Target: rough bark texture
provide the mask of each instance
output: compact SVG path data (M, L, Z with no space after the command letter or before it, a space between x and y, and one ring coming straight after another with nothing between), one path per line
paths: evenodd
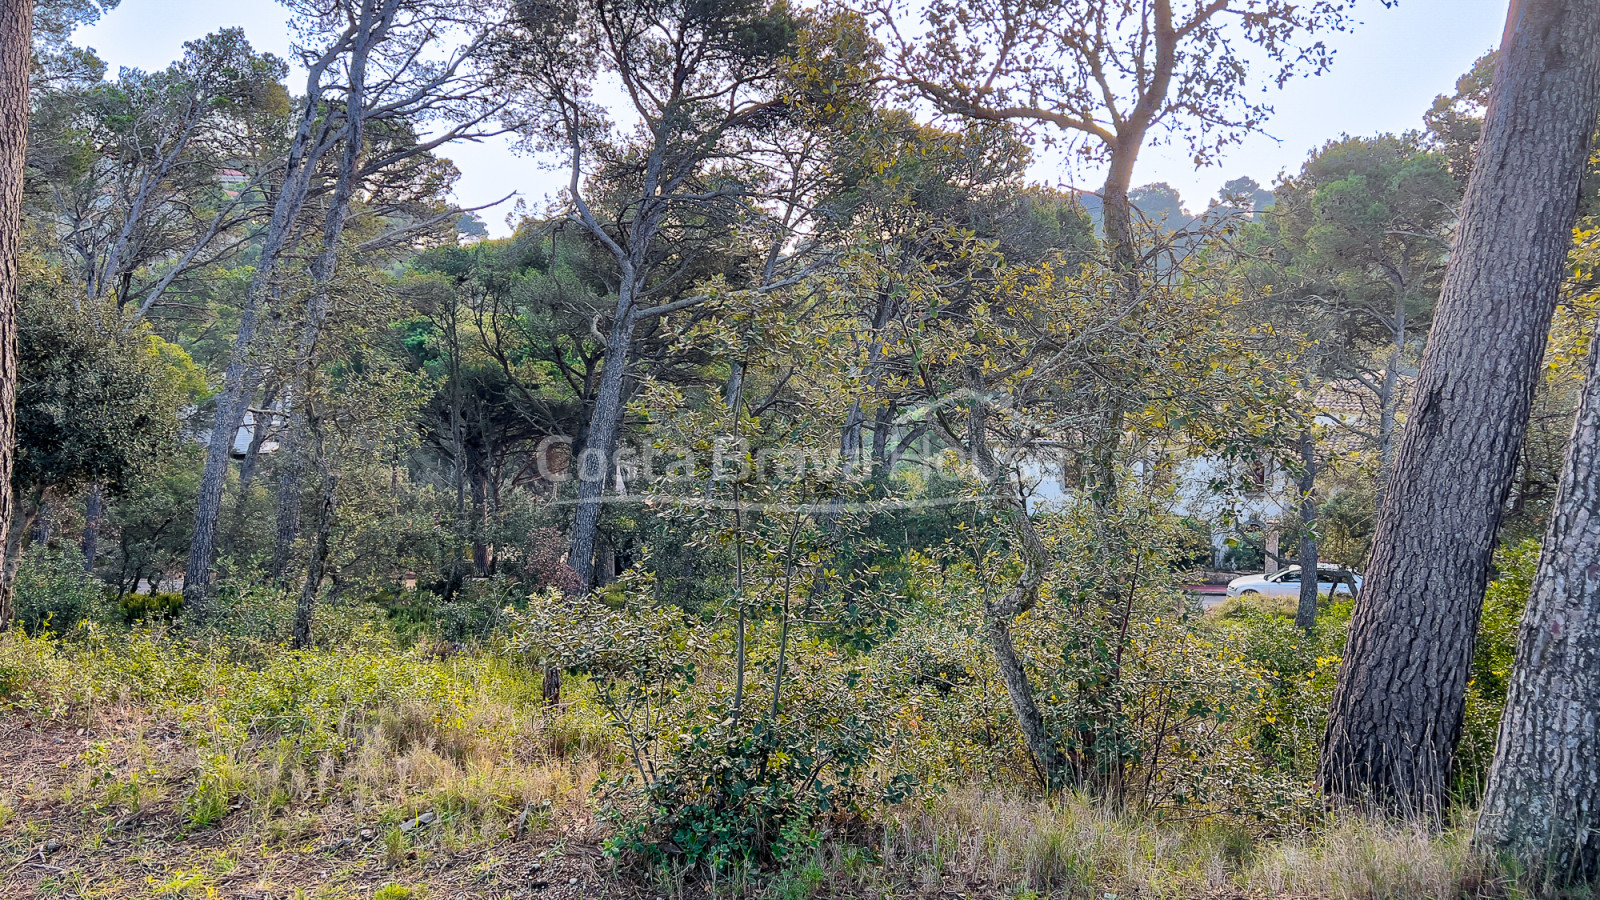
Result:
M1465 690L1491 553L1522 440L1570 239L1578 191L1600 92L1600 5L1586 0L1526 0L1513 8L1457 235L1411 410L1381 509L1366 585L1355 610L1318 773L1323 788L1344 799L1369 800L1409 814L1434 815L1442 811L1452 755L1461 731Z
M1533 877L1554 886L1600 878L1600 658L1600 345L1591 346L1589 373L1538 570L1522 625L1495 757L1477 827L1477 840L1488 848L1513 854Z
M574 461L578 483L569 563L586 591L595 584L595 547L604 494L622 423L626 370L630 360L634 327L632 292L626 289L618 304L618 316L607 339L605 361L590 423L588 438L581 457Z
M11 532L11 462L16 451L16 306L21 277L22 185L22 166L27 153L27 77L34 47L34 2L30 0L0 0L0 546L6 546ZM10 579L0 586L0 630L9 627L14 614ZM13 559L5 559L5 565L16 565Z
M337 476L325 469L322 473L323 489L318 508L313 545L310 551L306 574L297 603L291 646L295 649L309 649L313 641L313 622L317 598L326 570L326 564L330 549L330 539L337 508Z
M20 264L20 213L29 108L28 96L32 41L32 0L0 0L0 546L5 546L11 525L12 495L11 478L16 430L15 407L17 363L16 338ZM14 615L10 583L0 584L0 631L8 627Z

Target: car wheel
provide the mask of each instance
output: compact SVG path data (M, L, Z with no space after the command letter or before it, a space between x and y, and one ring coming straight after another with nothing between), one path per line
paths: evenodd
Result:
M1242 599L1249 598L1257 598L1262 596L1260 592L1253 590L1241 591L1238 596Z

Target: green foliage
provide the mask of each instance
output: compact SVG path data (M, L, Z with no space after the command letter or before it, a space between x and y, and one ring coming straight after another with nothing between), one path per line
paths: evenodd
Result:
M177 619L181 612L183 603L183 594L176 592L160 592L151 594L132 593L124 595L118 602L123 620L130 624L171 622Z
M1500 547L1494 560L1498 575L1486 589L1467 691L1465 719L1452 776L1452 789L1460 803L1476 803L1485 785L1499 733L1499 725L1515 657L1520 625L1539 563L1540 549L1538 541L1530 539Z
M113 494L131 491L174 446L178 435L180 407L192 398L195 373L187 354L141 327L126 328L116 309L76 299L59 271L33 267L25 278L18 332L17 448L13 479L21 490L68 492L94 482Z
M374 825L370 850L397 868L436 845L566 825L535 776L561 781L611 822L607 849L676 874L775 871L774 897L887 895L868 882L913 858L928 885L954 855L998 857L982 886L1030 896L1185 896L1191 886L1282 893L1291 864L1250 883L1260 833L1321 834L1313 776L1351 607L1325 599L1310 634L1292 625L1293 602L1231 601L1208 615L1176 588L1184 571L1211 564L1211 534L1248 516L1180 514L1185 460L1260 461L1288 447L1318 380L1406 382L1434 299L1487 70L1482 64L1429 119L1435 135L1344 139L1324 146L1270 198L1248 177L1228 182L1221 206L1192 217L1165 183L1133 190L1139 246L1103 246L1082 194L1029 184L1028 133L997 121L933 127L877 96L888 66L922 70L936 106L1057 99L1014 120L1108 122L1095 91L1032 91L1085 47L1035 33L1060 59L1025 59L985 38L996 10L937 0L924 54L893 60L858 13L762 0L588 0L564 6L524 2L503 37L505 87L542 123L522 136L571 149L585 211L524 222L511 238L458 245L421 231L387 242L386 227L440 218L449 162L429 157L399 176L365 182L332 281L313 285L295 245L277 269L273 312L249 350L273 384L247 400L280 446L229 472L219 529L215 621L195 628L169 586L188 560L203 450L181 430L182 410L207 407L255 274L254 195L155 316L129 314L237 183L217 171L275 155L291 110L278 64L229 31L190 45L183 65L109 80L87 53L82 84L42 83L30 137L29 228L43 255L23 261L16 485L23 519L48 507L55 534L19 558L16 632L0 637L0 704L34 718L85 718L106 706L137 706L187 743L178 775L115 762L96 736L73 787L91 811L161 803L184 827L227 835L240 810L277 832L262 847L303 844L288 810L309 800ZM1474 657L1456 794L1469 803L1489 761L1538 546L1504 548ZM604 374L625 372L617 502L606 502L598 537L623 574L586 594L568 562L572 485L541 446L592 441ZM1376 455L1338 445L1317 475L1317 528L1324 558L1357 565L1372 538ZM1243 46L1181 57L1204 91L1150 110L1202 157L1229 141L1216 124L1265 112L1242 93ZM162 227L146 222L111 286L93 264L124 205L202 81L204 132L156 184ZM1557 322L1544 403L1572 397L1592 330L1592 304L1576 300ZM1565 431L1530 439L1513 535L1537 531ZM1343 0L1282 17L1264 57L1282 71L1322 64L1315 44L1296 62L1291 37L1340 22ZM286 649L313 547L327 549L311 648ZM105 489L93 574L75 550L84 487ZM1051 10L1149 34L1129 4L1069 3ZM278 549L273 505L300 498L309 535ZM627 81L631 115L615 118L587 93L605 80ZM972 46L999 54L994 86L966 85ZM298 320L326 290L328 318L305 358ZM1215 50L1224 34L1202 4L1184 46ZM403 145L418 123L384 122L363 158ZM1573 283L1591 281L1596 233L1581 230ZM1260 540L1230 545L1224 564L1260 570ZM1190 874L1141 881L1133 869L1161 855ZM199 893L203 876L171 872L159 889ZM1035 754L1018 726L1038 712L1046 752ZM292 229L314 242L323 208L313 203ZM1121 157L1144 133L1084 145ZM1036 33L1042 17L1022 7L1006 28ZM377 900L419 898L424 890L391 883ZM1350 836L1369 869L1392 860ZM1370 876L1343 894L1383 897ZM1337 854L1307 837L1307 863ZM399 827L433 811L437 829Z
M607 846L613 851L714 869L790 858L815 844L822 829L859 826L872 806L904 797L910 778L885 771L883 764L895 718L889 698L878 686L866 666L801 633L789 635L783 692L774 692L777 629L767 624L750 635L758 661L741 686L728 666L726 619L714 625L715 642L706 639L706 624L689 621L678 610L567 600L554 593L534 600L526 612L518 614L511 648L540 667L552 664L589 677L598 703L620 735L633 771L608 783L603 804L619 829Z
M865 813L879 802L895 802L904 797L908 782L903 777L874 792L868 785L881 749L884 709L861 704L855 695L861 686L847 677L827 694L800 698L790 704L797 713L773 722L754 717L735 719L730 710L713 706L705 710L705 724L693 724L670 739L663 761L653 766L642 792L643 812L626 818L609 848L719 869L732 864L788 859L815 847L822 827L858 827L866 824Z
M1267 689L1262 704L1247 726L1252 732L1251 743L1263 756L1266 764L1308 785L1314 776L1324 734L1327 711L1342 656L1352 603L1321 597L1316 626L1310 634L1294 625L1295 608L1293 603L1277 609L1261 604L1240 604L1229 614L1223 611L1208 617L1202 628L1217 634L1235 646L1243 662L1261 673Z
M112 608L106 597L105 586L83 569L82 555L59 552L40 545L27 551L20 562L13 590L18 625L31 634L50 633L67 636L77 633L82 625L105 623Z

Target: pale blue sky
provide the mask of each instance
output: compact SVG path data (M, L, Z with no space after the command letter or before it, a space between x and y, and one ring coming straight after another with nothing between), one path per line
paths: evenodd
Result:
M1271 96L1277 111L1262 133L1231 149L1220 165L1196 171L1181 148L1151 148L1141 157L1135 183L1165 181L1177 188L1190 208L1200 208L1228 179L1246 174L1269 186L1281 170L1296 171L1310 149L1342 134L1359 135L1415 129L1435 95L1448 92L1476 58L1499 43L1507 0L1401 0L1395 8L1385 8L1376 0L1368 0L1361 10L1362 25L1329 41L1338 50L1332 72L1320 78L1298 80ZM183 42L227 26L242 26L256 48L286 54L289 40L283 9L271 0L125 0L98 24L79 32L78 41L94 48L114 67L161 68L177 56ZM457 187L458 199L467 206L488 202L516 189L534 210L562 185L562 177L534 159L515 153L505 139L452 148L448 154L463 172ZM1033 175L1043 182L1094 186L1098 172L1071 169L1049 162L1037 166ZM483 214L496 234L504 233L507 206Z

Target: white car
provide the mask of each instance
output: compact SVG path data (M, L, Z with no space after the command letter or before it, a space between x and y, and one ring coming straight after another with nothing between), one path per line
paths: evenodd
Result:
M1288 567L1272 575L1262 574L1240 576L1230 581L1227 587L1227 597L1248 597L1257 596L1291 598L1300 596L1301 566ZM1350 580L1359 590L1363 578L1358 574L1331 564L1323 564L1318 567L1318 591L1324 595L1335 592L1348 596L1352 594Z

